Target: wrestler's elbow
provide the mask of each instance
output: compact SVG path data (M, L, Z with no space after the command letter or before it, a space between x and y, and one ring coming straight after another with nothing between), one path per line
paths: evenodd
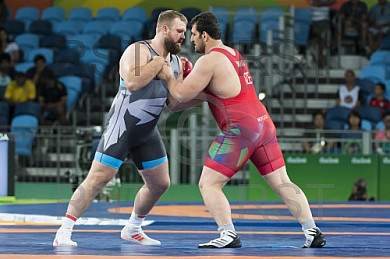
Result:
M128 90L132 92L139 90L139 89L143 87L138 83L133 80L127 80L129 81L125 81L125 85Z

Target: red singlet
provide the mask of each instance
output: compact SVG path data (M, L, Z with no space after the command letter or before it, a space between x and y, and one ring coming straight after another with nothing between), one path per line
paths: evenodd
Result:
M210 109L220 128L221 132L210 146L205 162L205 166L217 171L230 178L250 159L258 169L261 175L265 175L274 171L285 165L283 157L276 138L276 130L274 124L264 106L257 97L249 70L245 61L235 49L235 56L223 48L214 48L210 52L218 52L226 56L230 61L239 77L241 86L241 90L239 94L232 98L220 98L206 88L205 91Z

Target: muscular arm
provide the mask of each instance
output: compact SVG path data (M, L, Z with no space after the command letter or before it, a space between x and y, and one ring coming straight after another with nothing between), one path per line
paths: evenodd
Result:
M184 110L190 108L199 104L206 100L206 98L204 95L204 93L201 93L193 99L187 102L183 103L181 103L174 98L171 94L168 94L167 102L166 102L169 109L172 111L176 112Z
M124 81L126 88L131 91L136 91L142 88L150 82L158 73L161 69L164 64L164 60L162 57L156 56L153 60L149 62L150 58L150 53L147 47L140 43L134 43L127 48L122 56L120 60L120 65L119 72L121 77Z
M173 98L179 102L184 103L188 102L193 99L208 86L213 76L213 67L214 65L210 57L206 55L199 58L194 67L192 71L181 83L176 80L171 74L168 74L168 68L164 68L165 80L167 84L168 89Z

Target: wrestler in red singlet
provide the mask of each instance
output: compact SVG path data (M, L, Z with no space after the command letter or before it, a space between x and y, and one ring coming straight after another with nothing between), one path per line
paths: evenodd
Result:
M230 178L250 159L257 168L262 176L274 171L285 165L283 157L276 138L276 130L273 122L264 106L257 97L249 70L245 61L235 49L235 56L223 48L214 48L210 51L219 52L225 55L230 61L239 77L241 86L241 90L239 94L232 98L220 98L206 88L207 100L212 113L222 132L217 136L211 145L205 163L206 166L221 173Z

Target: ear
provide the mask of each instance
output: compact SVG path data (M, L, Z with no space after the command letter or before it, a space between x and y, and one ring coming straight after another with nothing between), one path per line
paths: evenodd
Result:
M203 41L207 41L209 36L204 30L202 33L202 39Z
M162 25L162 28L161 28L164 35L167 35L168 33L169 27L166 25Z

